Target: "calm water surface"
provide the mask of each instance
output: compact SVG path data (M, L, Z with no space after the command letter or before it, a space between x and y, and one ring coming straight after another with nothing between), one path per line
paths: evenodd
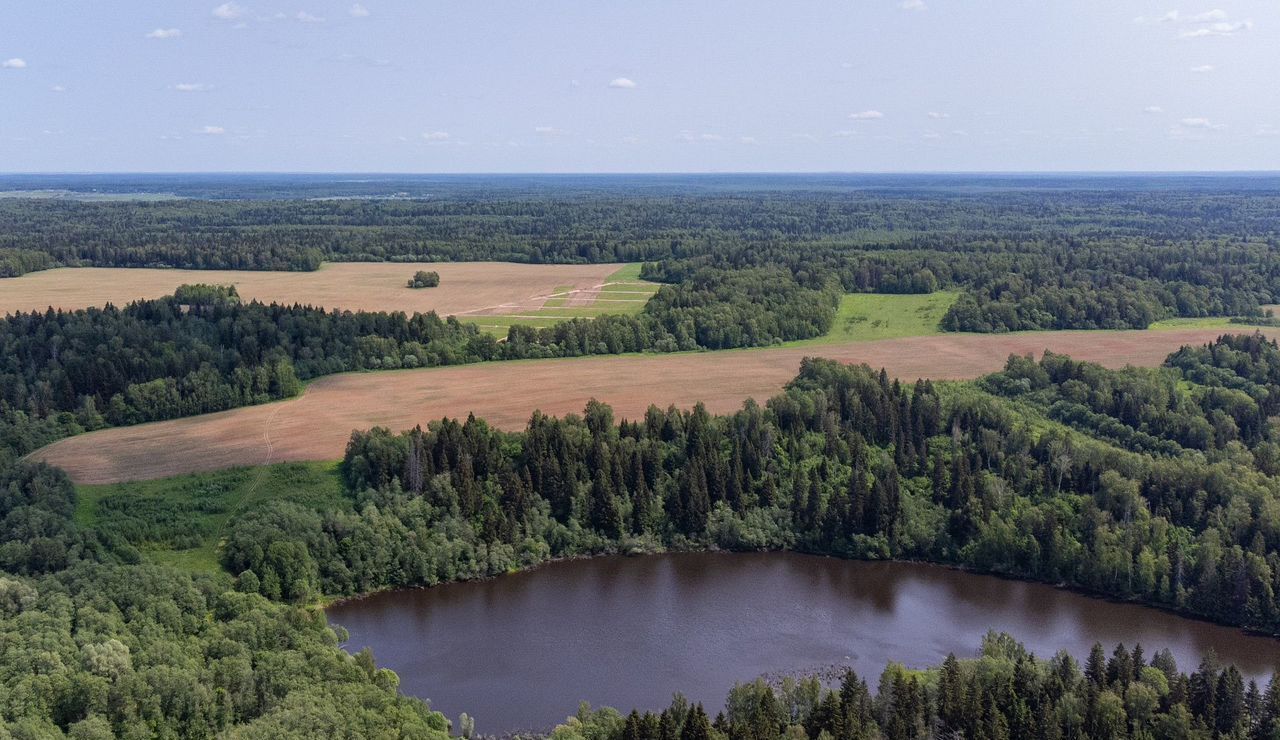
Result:
M1163 646L1171 649L1183 670L1193 669L1208 648L1260 681L1280 666L1280 641L1133 605L1112 603L1048 587L917 564L856 562L793 554L695 553L570 561L488 581L384 593L330 607L329 620L350 630L349 651L369 646L380 664L399 673L403 693L432 700L433 707L453 717L464 711L476 717L479 733L549 727L574 712L580 700L624 709L664 708L675 689L718 709L731 685L766 673L818 671L834 664L850 665L873 684L887 661L896 660L916 668L938 663L951 651L962 657L975 655L988 628L1011 633L1042 658L1064 648L1082 660L1097 639L1110 651L1117 642L1142 644L1148 656Z

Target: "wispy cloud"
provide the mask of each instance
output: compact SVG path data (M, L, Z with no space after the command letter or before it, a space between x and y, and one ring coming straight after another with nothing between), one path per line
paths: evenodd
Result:
M223 126L207 125L201 128L196 130L195 133L203 135L218 136L222 135L226 133L226 129Z
M53 92L58 93L66 92L66 88L62 85L54 85L49 89Z
M348 12L351 17L360 18L365 18L371 15L370 11L362 4L356 3L350 7Z
M433 143L438 143L447 141L451 138L449 133L444 131L429 131L421 133L421 136L425 141Z
M848 118L854 120L874 120L884 118L884 114L877 110L864 110L866 111L857 112L849 114Z
M156 28L145 35L147 39L163 40L180 38L183 32L177 28Z
M927 9L927 6L924 0L902 0L898 6L904 10L913 11L923 11Z
M1151 114L1156 115L1165 113L1165 109L1160 106L1156 106L1147 106L1143 108L1143 112L1147 114Z
M534 127L534 132L541 136L549 136L547 137L565 135L567 132L556 127L543 125Z
M742 136L738 138L738 143L745 145L755 145L759 143L758 139L756 137L748 136Z
M7 69L13 69L18 70L27 68L27 63L23 58L10 58L0 63L0 68Z
M1210 119L1202 117L1189 117L1180 119L1179 124L1183 127L1191 129L1212 130L1219 130L1225 128L1225 125L1213 123Z
M235 2L226 2L214 8L211 12L214 17L223 20L232 21L241 19L246 14L246 8Z
M616 77L608 83L608 88L621 89L635 89L637 86L633 80L625 77Z
M1194 73L1206 73L1213 72L1216 68L1212 65L1201 65L1190 68L1190 71Z
M305 23L322 23L326 20L323 17L317 16L305 11L299 10L294 17L297 21Z
M940 120L950 118L950 114L945 112L930 111L926 115L931 119Z
M202 92L211 90L212 86L202 83L178 83L173 86L174 90L181 92Z
M1185 30L1179 33L1179 38L1188 39L1210 37L1228 37L1238 35L1252 29L1253 23L1247 20L1234 22L1217 22L1198 28Z
M1234 36L1248 31L1254 26L1251 20L1231 20L1229 14L1221 9L1213 9L1204 12L1187 14L1177 10L1172 10L1160 16L1154 17L1140 16L1134 19L1135 23L1150 25L1173 25L1183 27L1176 33L1177 38L1186 39L1213 37Z

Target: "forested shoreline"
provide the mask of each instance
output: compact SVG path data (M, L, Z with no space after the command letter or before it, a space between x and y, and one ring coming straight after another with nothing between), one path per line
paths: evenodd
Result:
M786 679L776 687L761 680L736 686L728 694L724 711L709 711L677 694L667 709L623 714L608 708L593 711L586 705L551 733L554 739L601 738L612 740L743 740L751 738L889 738L961 737L990 739L1082 737L1105 738L1146 737L1169 738L1212 737L1270 738L1280 731L1280 673L1264 689L1243 679L1236 669L1205 658L1194 671L1182 672L1169 651L1159 650L1148 661L1141 645L1117 645L1109 657L1097 643L1083 665L1063 651L1046 660L1035 657L1008 634L986 634L979 656L961 661L951 654L939 665L920 670L889 663L872 690L867 680L848 670L832 688L815 679Z
M121 498L113 507L130 513L131 526L96 529L77 522L74 488L59 470L3 456L0 466L0 565L4 570L0 641L9 671L0 715L15 734L67 729L84 738L104 733L265 736L301 728L443 738L447 721L416 700L396 696L396 678L364 656L347 657L313 605L318 598L494 575L559 557L672 549L796 550L853 558L911 558L1068 585L1276 634L1280 629L1275 586L1280 575L1280 457L1271 419L1280 382L1280 348L1259 335L1242 335L1175 352L1163 368L1112 370L1058 356L1011 358L1005 370L976 382L903 384L869 368L808 359L785 393L730 415L653 408L641 420L617 421L602 403L561 419L535 415L524 433L500 433L479 420L448 420L400 434L381 429L354 433L341 468L347 503L335 509L267 499L236 515L222 550L223 575L201 575L148 563L141 550L181 535L181 514L154 500ZM791 737L802 727L806 737L921 737L948 722L965 737L1020 737L1030 721L1051 736L1138 736L1165 721L1201 737L1255 735L1274 721L1273 692L1245 687L1237 671L1208 662L1187 676L1161 662L1162 682L1120 651L1100 670L1093 655L1082 673L1064 656L1036 664L1007 638L991 638L984 657L923 672L890 667L879 691L857 700L857 722L832 712L844 704L814 688L812 708L781 723L763 686L735 689L763 711L750 720L729 708L702 737ZM556 731L560 737L683 739L660 718L587 712ZM967 698L960 704L945 705L942 675ZM24 646L49 644L55 664Z

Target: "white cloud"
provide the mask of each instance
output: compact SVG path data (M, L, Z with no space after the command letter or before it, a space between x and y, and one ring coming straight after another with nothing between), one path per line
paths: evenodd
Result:
M884 118L884 114L877 110L865 110L867 111L858 112L849 114L848 118L854 120L874 120Z
M308 12L299 10L294 16L299 22L310 23L322 23L325 19L322 17L316 16Z
M66 91L66 88L62 85L55 85L50 88L50 90L57 93L61 93Z
M1223 21L1227 19L1227 13L1221 9L1214 9L1203 13L1187 16L1179 16L1178 11L1172 11L1173 16L1172 20L1181 20L1192 23L1202 23Z
M632 145L639 144L641 140L638 136L625 136L620 139L621 144Z
M1140 24L1171 24L1185 27L1176 36L1185 39L1219 36L1233 36L1250 30L1254 24L1249 20L1231 21L1227 12L1221 9L1213 9L1200 13L1184 14L1177 10L1172 10L1159 17L1151 18L1140 16L1133 20Z
M1249 31L1253 26L1252 22L1247 20L1234 22L1216 22L1199 28L1186 30L1178 34L1179 38L1188 39L1210 37L1231 37Z
M612 80L608 83L608 87L616 89L635 89L637 86L633 80L625 77L619 77Z
M349 12L350 17L361 18L369 17L371 13L363 4L357 3L350 7Z
M430 131L428 132L423 132L421 135L423 139L429 142L442 142L450 140L450 135L448 132L440 131Z
M758 139L754 137L750 136L741 136L738 140L739 144L750 145L755 145L759 143Z
M226 129L221 126L207 125L195 131L195 133L206 135L222 135L226 133Z
M833 132L832 136L840 138L847 138L857 136L858 132L855 130L844 129L846 130L840 130Z
M927 140L940 140L942 137L940 133L934 132L925 132L921 137Z
M1190 71L1194 73L1208 73L1214 71L1215 67L1212 65L1202 65L1190 68Z
M207 85L203 83L178 83L173 86L173 89L180 92L201 92L211 90L212 86Z
M913 11L922 11L927 9L927 6L924 0L902 0L898 6L904 10Z
M1207 118L1201 117L1190 117L1179 120L1180 125L1186 128L1209 130L1219 130L1226 127L1222 124L1215 124Z
M212 15L218 19L231 21L240 19L245 14L246 9L235 2L227 2L215 7L212 11Z
M723 137L717 134L705 133L698 136L699 140L706 142L718 142L723 140Z
M931 119L937 120L950 118L950 114L943 112L931 111L926 114Z
M182 30L175 28L156 28L146 34L146 38L159 40L174 39L178 38L182 36Z
M1143 108L1143 112L1149 114L1162 114L1165 112L1163 108L1159 106L1148 106Z
M565 131L552 126L534 126L534 132L539 135L546 136L558 136L566 134Z
M0 63L0 68L7 69L24 69L28 66L26 61L21 58L10 58Z
M1280 128L1269 124L1259 124L1255 131L1255 135L1261 137L1273 137L1280 136Z

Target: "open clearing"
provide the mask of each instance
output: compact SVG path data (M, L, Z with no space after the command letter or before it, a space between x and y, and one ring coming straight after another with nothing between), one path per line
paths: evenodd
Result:
M334 463L323 463L296 463L195 474L155 481L78 486L75 519L79 525L113 532L132 544L150 561L201 572L220 572L217 549L235 515L267 500L290 500L321 511L343 507L343 488Z
M544 265L486 262L461 263L327 263L315 272L286 272L125 268L59 268L0 280L0 316L18 311L42 311L49 307L71 310L112 303L120 307L134 300L162 297L183 283L210 283L235 286L245 300L308 304L333 309L418 312L436 311L440 316L455 315L468 319L488 314L521 315L559 315L567 311L637 312L657 285L639 282L640 288L604 285L616 272L621 280L638 281L638 264ZM437 288L409 289L405 283L419 269L439 272L442 284ZM617 289L649 291L620 297L640 300L623 302L588 299L593 293ZM584 306L543 311L547 299L574 297ZM621 307L618 311L604 310L608 305ZM477 323L503 323L496 319Z
M593 318L604 314L623 315L638 314L661 284L639 280L640 262L623 266L605 277L603 281L587 286L561 285L546 294L540 294L521 301L459 313L457 318L478 325L481 329L501 337L506 337L510 326L517 324L539 327L549 327L566 320L577 318Z
M162 478L179 474L282 461L339 459L351 431L380 425L399 430L446 416L463 417L472 412L500 428L521 429L535 408L556 415L580 411L591 397L612 404L618 417L639 418L650 403L688 407L701 400L713 412L733 411L749 396L762 400L778 392L796 374L801 358L811 355L884 367L899 378L967 379L1000 369L1009 354L1038 354L1046 349L1113 367L1132 365L1155 366L1180 345L1206 343L1224 332L1216 327L1149 331L1083 331L994 335L952 334L795 347L665 355L635 355L487 363L439 368L339 375L318 379L300 398L202 416L99 431L62 440L32 455L64 468L79 484ZM1268 337L1280 337L1280 329L1261 329Z

